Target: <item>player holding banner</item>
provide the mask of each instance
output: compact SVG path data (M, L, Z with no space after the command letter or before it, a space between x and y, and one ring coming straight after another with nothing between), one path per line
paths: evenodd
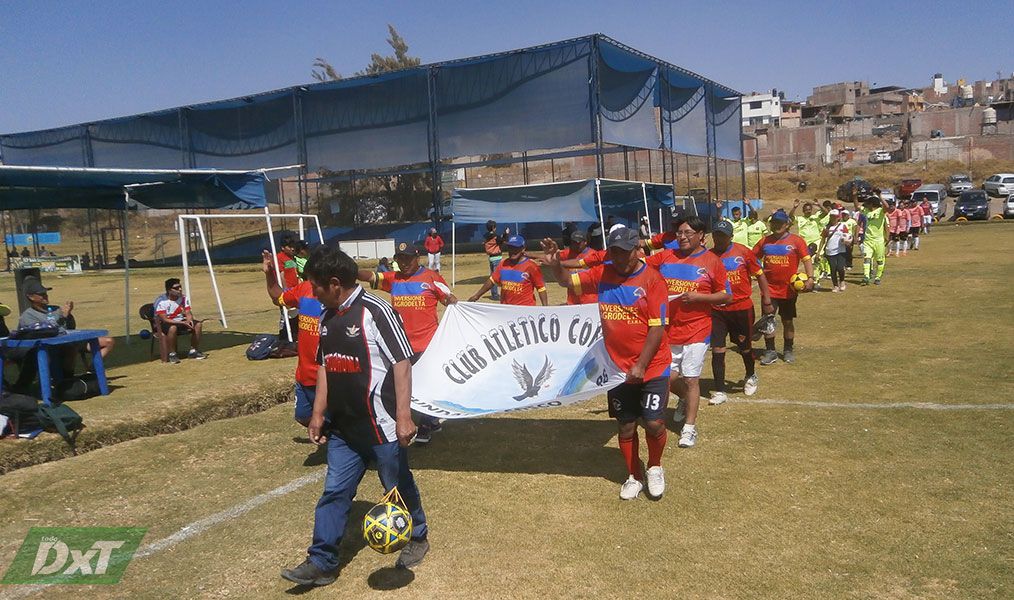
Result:
M647 266L639 257L639 237L636 230L622 227L609 233L607 250L610 261L579 273L567 274L560 263L559 249L555 241L549 238L542 241L546 264L554 269L558 283L577 294L597 292L605 347L612 361L627 374L626 381L607 393L609 415L617 420L620 449L628 469L628 478L620 488L620 498L626 500L636 499L645 485L639 456L638 419L642 420L648 448L647 493L656 498L663 495L665 488L664 472L660 463L667 439L665 420L668 397L670 350L663 342L668 296L666 284L657 271Z

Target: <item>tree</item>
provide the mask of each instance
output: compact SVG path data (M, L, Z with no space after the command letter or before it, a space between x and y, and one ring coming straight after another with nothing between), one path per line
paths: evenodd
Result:
M354 76L373 75L396 70L414 67L421 64L420 58L408 55L408 44L392 25L388 23L389 36L386 41L394 51L394 55L386 56L375 53L371 54L371 62L365 69L356 72ZM342 76L325 58L317 57L313 64L314 68L311 72L312 77L319 82L342 80Z
M342 79L342 75L334 69L334 68L325 58L317 57L312 65L316 68L311 71L311 75L315 80L319 82L336 81Z

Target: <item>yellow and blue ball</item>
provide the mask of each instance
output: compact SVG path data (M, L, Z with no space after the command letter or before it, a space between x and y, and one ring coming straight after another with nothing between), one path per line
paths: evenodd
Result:
M413 525L411 516L405 508L397 504L389 502L382 502L371 508L364 517L363 532L365 540L370 547L381 554L388 554L396 552L405 546L411 538Z

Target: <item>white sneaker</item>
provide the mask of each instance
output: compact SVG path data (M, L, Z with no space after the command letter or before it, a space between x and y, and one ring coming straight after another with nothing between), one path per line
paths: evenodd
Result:
M710 398L708 402L709 405L719 405L725 403L728 399L728 395L724 392L717 391L712 393Z
M682 431L678 443L678 447L683 448L690 448L695 446L697 437L697 433L696 428L689 428L685 426Z
M663 494L665 490L665 485L664 472L661 466L656 466L648 468L646 475L648 494L654 498L660 498Z
M621 485L620 496L621 500L632 500L637 498L643 488L643 484L632 476L631 474L626 481Z
M754 395L757 392L759 380L756 374L755 374L746 379L744 386L744 391L745 395L750 396Z
M834 286L831 291L834 293L838 293L841 291L838 286Z
M845 291L846 287L846 284L843 280L838 288L842 291Z

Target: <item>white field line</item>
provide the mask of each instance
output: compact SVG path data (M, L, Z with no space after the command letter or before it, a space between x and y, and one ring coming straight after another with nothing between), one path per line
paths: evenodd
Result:
M316 472L303 476L277 488L253 497L234 506L189 524L167 537L144 546L135 553L134 558L142 558L161 552L224 522L232 520L276 498L322 480L326 473L326 468ZM943 411L966 410L1014 410L1014 403L1006 404L950 404L928 403L851 403L742 398L729 399L729 404L747 404L797 406L821 408L870 409L910 409ZM42 585L7 586L0 597L14 599L27 597L44 591L50 586Z
M779 405L823 408L868 409L912 409L946 411L973 410L1009 410L1014 409L1014 403L998 404L947 404L920 402L883 403L853 403L764 399L742 398L730 398L728 403L744 404Z

